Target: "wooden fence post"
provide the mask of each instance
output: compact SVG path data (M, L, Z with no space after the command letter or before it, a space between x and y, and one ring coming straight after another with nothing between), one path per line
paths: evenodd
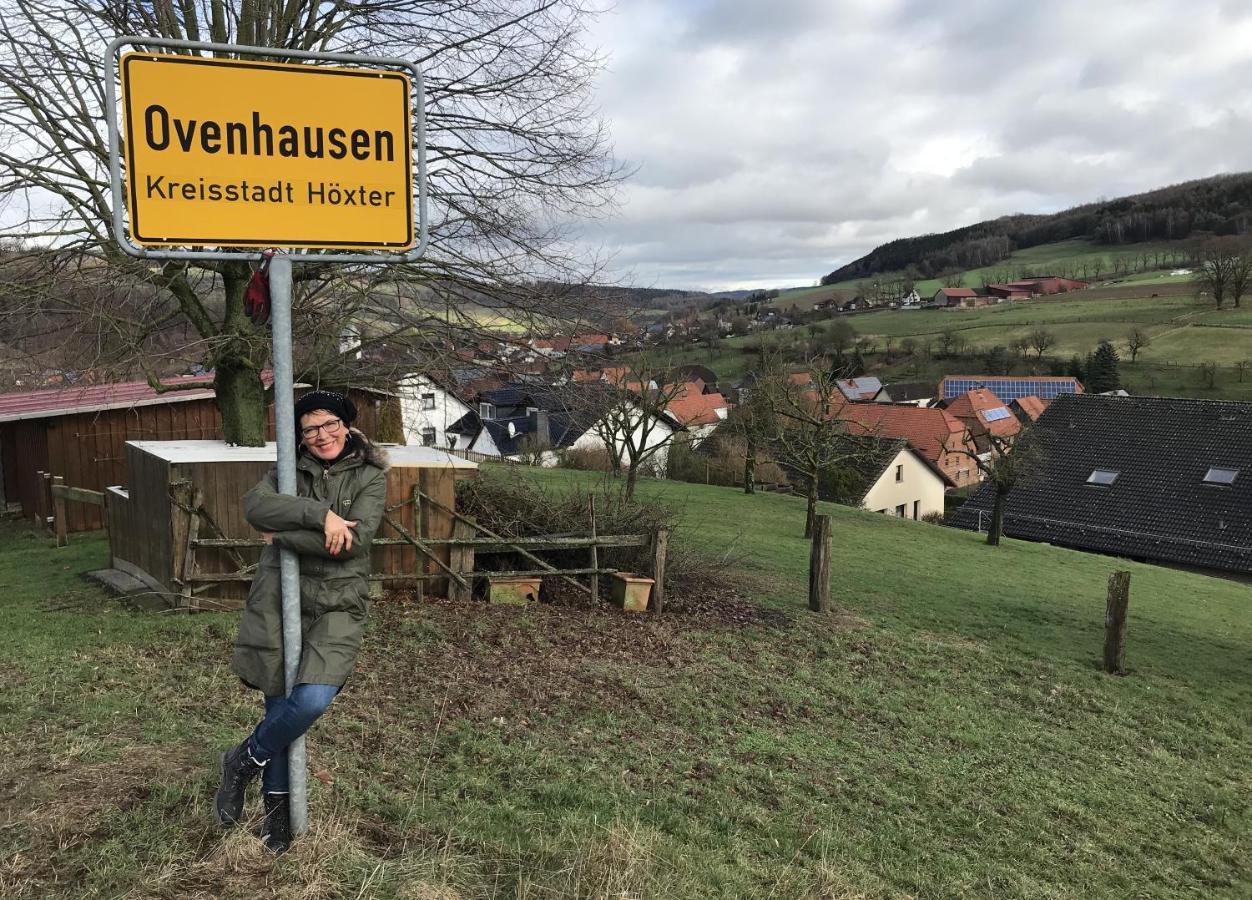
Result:
M1129 596L1130 573L1125 571L1116 571L1109 576L1106 608L1105 635L1103 662L1104 671L1110 674L1125 674L1125 651L1126 619Z
M415 484L411 492L413 534L420 542L423 538L422 513L422 494L419 485ZM418 575L425 575L430 565L424 556L418 551L414 550L415 565ZM420 580L415 583L416 600L424 603L426 590L426 580ZM451 590L451 584L449 584L449 593Z
M54 521L54 529L57 547L65 547L68 543L67 503L65 497L54 489L63 486L65 479L61 476L53 476L52 481L52 505Z
M665 601L665 591L664 584L668 537L668 528L659 528L654 536L652 550L652 576L654 580L652 591L652 608L654 613L659 614L663 612Z
M472 575L475 565L475 548L471 545L452 544L450 548L450 570L464 576L465 585L454 579L449 579L448 594L450 600L458 602L469 602L472 598ZM459 520L454 520L452 536L454 540L469 540L475 537L476 531L472 524Z
M600 583L599 571L599 558L598 547L596 543L597 531L594 496L590 496L589 501L590 524L592 543L590 547L590 567L595 571L590 575L591 599L593 604L598 604Z
M825 612L830 608L830 583L832 540L831 518L828 514L815 516L811 548L809 582L809 609L816 612Z

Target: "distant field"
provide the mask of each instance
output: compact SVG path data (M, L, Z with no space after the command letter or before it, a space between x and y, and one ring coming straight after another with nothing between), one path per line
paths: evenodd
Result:
M1028 269L1037 274L1059 274L1060 269L1078 269L1078 277L1083 277L1081 269L1086 264L1088 279L1094 279L1098 263L1101 282L1116 278L1118 284L1169 284L1186 283L1186 278L1169 276L1168 271L1176 267L1173 263L1164 263L1164 270L1115 277L1114 268L1118 260L1125 261L1138 268L1145 253L1153 257L1158 252L1179 252L1179 243L1153 242L1115 248L1080 240L1072 240L1020 250L1012 254L1009 259L988 267L972 269L964 273L962 284L969 287L981 287L985 278L992 279L1009 270L1015 278L1021 270ZM838 293L850 298L859 283L897 278L901 273L883 273L879 275L845 280L832 285L798 289L785 292L771 304L784 309L794 305L803 310L811 309L813 305ZM928 279L916 282L916 290L924 297L931 297L943 284L942 279Z
M880 354L890 339L894 358L888 365L878 356L871 361L871 373L894 379L937 379L953 366L953 361L929 358L923 350L949 328L959 334L975 352L999 345L1010 347L1015 339L1043 326L1057 338L1050 357L1066 359L1075 354L1084 357L1103 339L1112 341L1123 355L1122 373L1127 388L1149 394L1252 399L1252 375L1239 382L1234 363L1252 359L1252 307L1218 310L1195 301L1187 285L1165 284L1157 285L1117 285L1090 289L1053 298L1025 301L972 310L884 310L850 316L846 319L861 336L872 338ZM744 350L762 340L783 345L809 338L806 327L726 340L712 350L696 347L677 351L680 361L708 365L723 379L733 382L755 366L758 356ZM1123 343L1130 327L1141 327L1152 340L1132 366ZM1214 389L1206 388L1197 366L1210 361L1220 367ZM913 356L901 357L901 345L912 339L917 349Z

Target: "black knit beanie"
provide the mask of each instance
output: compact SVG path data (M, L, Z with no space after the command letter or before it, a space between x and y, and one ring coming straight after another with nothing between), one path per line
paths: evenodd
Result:
M299 434L301 417L316 410L323 409L332 413L342 420L345 425L350 425L355 421L357 414L355 406L351 400L343 395L332 391L314 390L298 398L294 406L294 412L297 434Z

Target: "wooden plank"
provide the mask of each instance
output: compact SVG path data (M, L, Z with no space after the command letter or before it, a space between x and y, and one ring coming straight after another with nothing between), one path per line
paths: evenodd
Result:
M553 538L537 537L515 538L423 538L422 543L429 547L471 547L485 550L510 551L519 546L537 549L568 549L587 548L594 544L601 548L634 547L652 546L655 538L644 535L602 535L595 537L563 537ZM265 544L261 539L241 538L200 538L198 546L225 548L261 547ZM375 538L373 544L377 546L401 546L412 547L411 543L401 538ZM456 522L458 529L465 523ZM473 533L474 529L470 528L467 533Z
M421 498L421 489L416 481L410 488L411 506L411 518L414 536L421 542L425 534L423 518L423 504ZM425 586L423 582L418 582L416 586L417 599L420 603L425 600ZM421 566L421 574L429 573L429 563L422 561ZM419 481L422 474L420 470L414 473Z
M58 476L54 478L52 493L54 500L59 498L64 501L87 504L103 507L105 501L103 492L68 485L64 484L64 479Z
M204 500L202 490L196 489L193 493L191 503L192 512L188 516L188 525L181 577L182 586L180 607L187 609L198 609L200 605L199 599L192 591L192 584L190 579L196 572L196 559L195 542L198 536L202 517L197 513Z
M456 521L453 527L453 540L461 538L463 543L450 547L450 568L463 576L469 576L473 573L475 565L475 550L469 540L475 532L473 526L466 522ZM449 599L459 602L467 602L472 600L472 590L462 586L462 583L452 579L447 591ZM472 578L466 577L465 581L472 582Z

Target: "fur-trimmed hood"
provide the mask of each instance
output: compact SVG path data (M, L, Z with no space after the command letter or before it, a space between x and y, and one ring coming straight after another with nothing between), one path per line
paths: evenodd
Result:
M357 453L361 454L365 462L378 468L385 472L389 470L390 464L389 456L385 450L357 429L350 427L349 431L353 438Z

